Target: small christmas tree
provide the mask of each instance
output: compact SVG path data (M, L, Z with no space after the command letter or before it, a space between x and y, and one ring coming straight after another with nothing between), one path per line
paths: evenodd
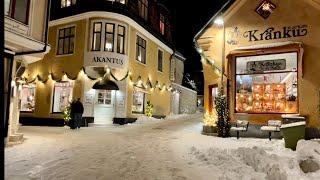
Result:
M147 101L147 104L145 112L146 116L151 117L153 113L153 106L150 101Z
M218 117L217 128L218 126L218 136L221 137L228 137L229 135L231 124L230 126L229 113L227 102L227 99L225 95L223 95L223 90L220 90L220 91L215 99L215 106Z

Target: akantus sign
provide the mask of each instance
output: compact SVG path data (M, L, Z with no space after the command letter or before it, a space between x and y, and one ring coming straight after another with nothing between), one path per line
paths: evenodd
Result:
M87 52L86 54L85 52L84 66L106 66L114 68L118 68L123 69L121 68L126 68L128 64L128 56L122 54L118 54L110 52Z
M297 25L295 26L286 26L284 27L280 30L275 30L275 28L274 27L270 27L266 29L266 30L262 32L258 30L252 30L246 31L243 33L243 37L246 38L248 38L249 41L260 41L267 40L280 39L305 36L308 34L308 26L306 25Z

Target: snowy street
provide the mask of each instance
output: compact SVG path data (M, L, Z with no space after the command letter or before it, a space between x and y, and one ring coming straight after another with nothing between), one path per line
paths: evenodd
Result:
M146 118L131 125L102 127L84 127L79 130L71 130L66 127L37 127L25 126L20 129L26 139L22 144L12 146L5 149L5 176L7 180L24 179L66 179L85 180L89 179L114 180L151 180L155 179L159 180L210 179L320 179L320 171L305 173L299 168L299 160L309 158L320 165L320 141L300 141L296 152L284 148L284 140L275 140L247 138L222 138L201 135L201 114L185 116L174 117L163 120L150 120Z

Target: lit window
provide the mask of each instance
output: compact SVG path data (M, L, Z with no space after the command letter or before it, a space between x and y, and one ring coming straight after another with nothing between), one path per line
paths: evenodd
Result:
M110 23L106 23L105 28L105 45L104 50L106 51L113 52L114 50L114 36L115 30L114 32L115 26L115 25Z
M111 90L99 90L97 100L97 104L102 105L111 105L112 101L111 94Z
M72 100L73 94L73 83L71 82L64 82L60 83L56 83L54 84L53 101L53 105L52 112L55 113L63 112L64 110L69 104Z
M139 36L137 34L136 45L136 60L144 64L146 64L146 40L145 40Z
M163 70L163 51L159 50L158 51L158 71L162 72Z
M70 54L72 54L74 51L74 45L75 31L75 27L73 26L74 27L62 28L64 29L59 29L58 38L58 48L57 55Z
M61 8L63 8L71 6L76 4L76 0L61 0Z
M29 14L29 10L30 0L5 0L5 15L9 16L12 18L25 24L28 24Z
M118 29L117 42L117 53L119 53L124 54L125 52L124 53L125 41L124 43L125 39L125 27L120 25L118 25Z
M298 113L298 106L297 61L297 53L281 53L283 54L261 55L257 56L241 57L236 57L236 108L236 112L245 113Z
M95 22L93 25L93 29L92 48L93 51L100 51L101 47L101 39L102 23L100 22Z
M139 113L143 114L144 112L145 97L145 93L137 91L134 91L133 93L133 97L132 112L135 113Z
M108 1L120 3L122 4L126 4L126 0L106 0Z
M139 15L146 20L148 19L148 0L138 0Z
M28 85L24 85L22 86L21 97L21 102L20 111L25 112L34 112L35 108L35 96L36 88L35 84L32 84Z
M160 27L160 32L163 36L165 33L165 17L161 14L160 13L159 27L160 25L159 29Z

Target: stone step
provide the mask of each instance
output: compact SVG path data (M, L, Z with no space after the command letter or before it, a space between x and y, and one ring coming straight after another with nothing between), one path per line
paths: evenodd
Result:
M23 141L23 134L21 133L15 133L17 134L10 135L9 138L9 142L19 142Z

